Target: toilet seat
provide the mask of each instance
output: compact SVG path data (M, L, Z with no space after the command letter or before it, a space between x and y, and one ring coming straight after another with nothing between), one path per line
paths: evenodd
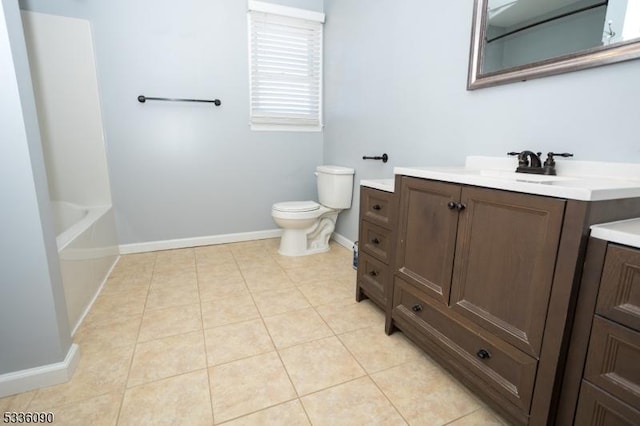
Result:
M272 214L273 218L304 220L317 218L328 212L333 211L333 209L328 208L313 201L298 201L296 202L285 202L277 203L272 206Z
M313 201L292 201L288 202L282 202L274 204L272 208L274 210L282 212L291 212L289 213L298 212L308 212L317 210L321 207L319 204Z

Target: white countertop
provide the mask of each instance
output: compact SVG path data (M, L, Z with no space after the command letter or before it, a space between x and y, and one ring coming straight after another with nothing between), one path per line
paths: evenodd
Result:
M394 167L394 174L498 189L577 200L592 201L640 197L640 164L630 163L612 163L556 159L557 176L516 173L517 159L513 158L470 156L466 160L465 166L459 167Z
M616 243L640 248L640 218L632 219L596 225L591 226L591 237L600 239Z
M372 188L392 193L394 192L394 179L364 179L360 181L360 185L363 186Z

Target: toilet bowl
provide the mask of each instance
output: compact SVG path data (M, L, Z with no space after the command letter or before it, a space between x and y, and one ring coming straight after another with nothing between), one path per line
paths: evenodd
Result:
M329 250L329 240L335 228L337 218L339 213L351 206L353 179L354 169L337 166L318 166L316 170L318 189L320 203L313 201L295 201L275 203L272 207L272 217L276 224L283 230L278 253L285 256L302 256L325 252Z

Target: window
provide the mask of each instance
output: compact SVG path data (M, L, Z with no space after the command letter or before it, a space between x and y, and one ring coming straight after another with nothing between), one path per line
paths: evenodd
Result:
M250 120L252 130L286 130L321 131L322 125L322 47L324 14L322 13L287 7L255 1L249 1Z

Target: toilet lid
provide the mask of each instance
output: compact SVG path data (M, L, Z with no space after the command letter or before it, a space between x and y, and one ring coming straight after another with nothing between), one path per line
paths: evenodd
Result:
M273 205L273 209L278 211L287 212L306 212L318 210L320 206L319 204L313 201L294 201L290 202L283 202L277 203Z

